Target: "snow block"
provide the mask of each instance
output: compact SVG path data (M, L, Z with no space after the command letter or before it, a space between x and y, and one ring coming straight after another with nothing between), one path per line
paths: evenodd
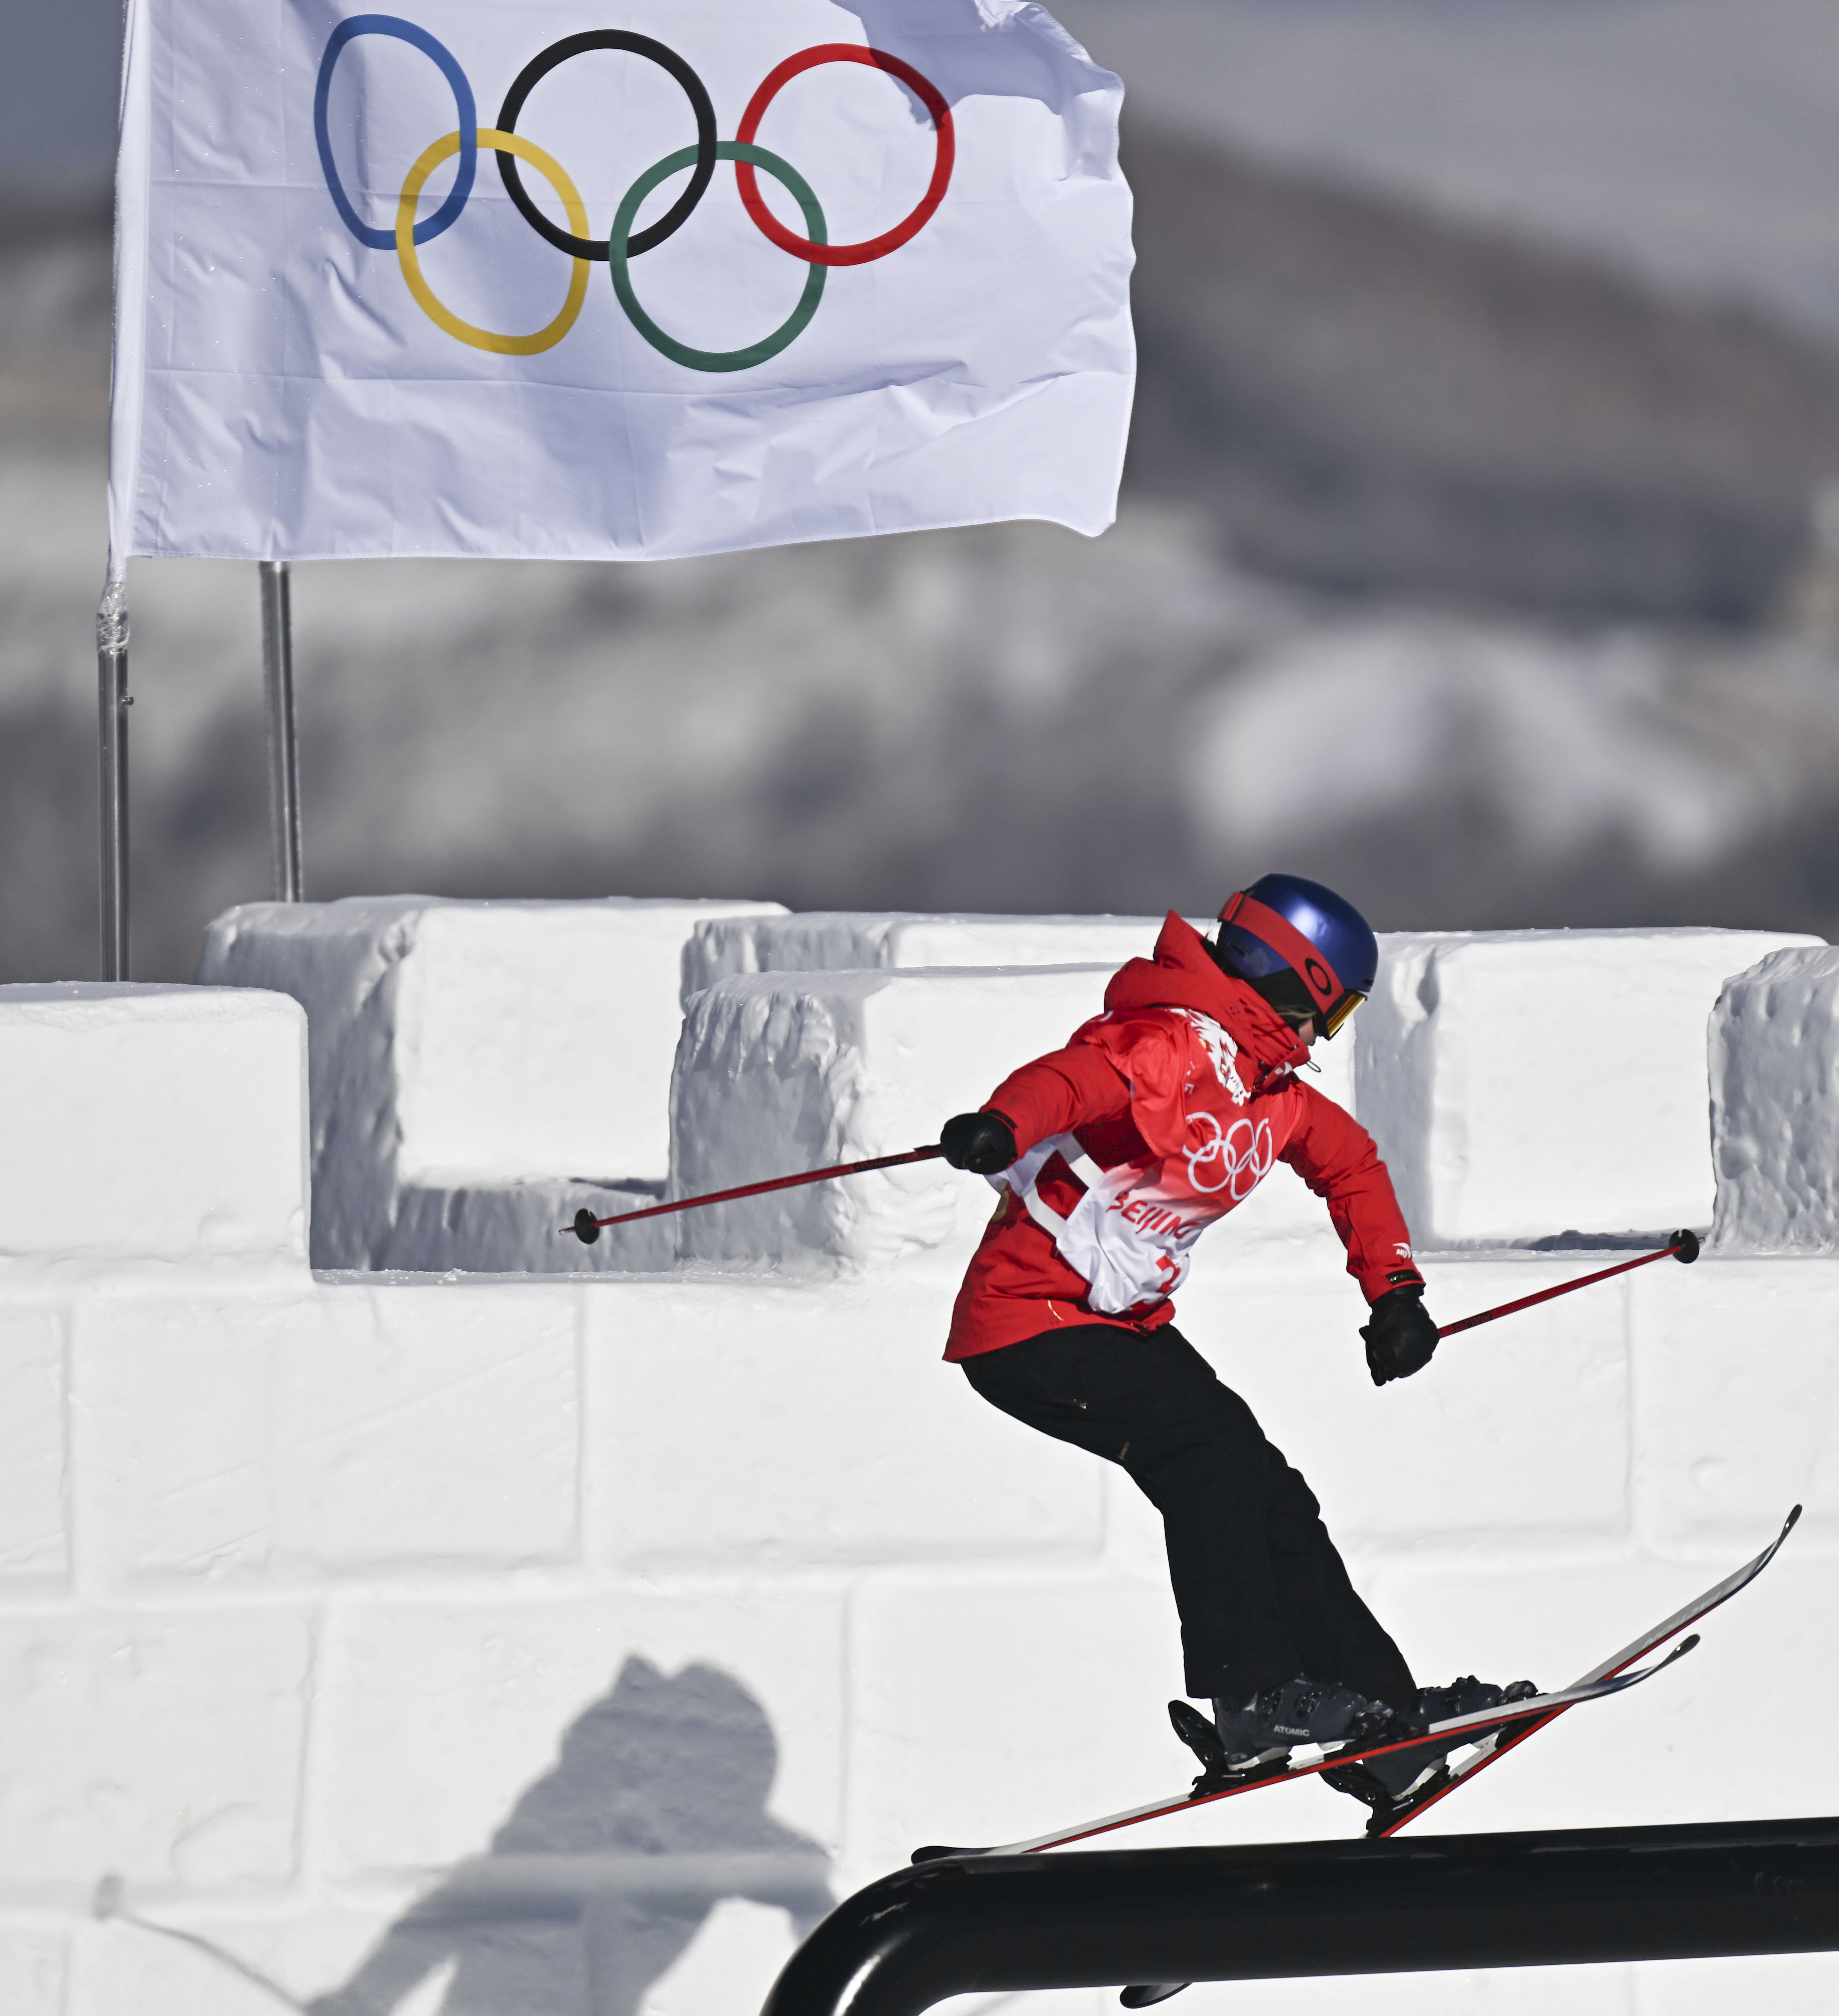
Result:
M80 1269L100 1262L301 1267L307 1244L305 1031L298 1008L269 994L215 988L73 984L0 986L0 1264L26 1262Z
M671 1088L672 1196L684 1196L935 1143L945 1119L977 1106L1017 1065L1060 1044L1085 1021L1100 1012L1109 966L768 973L725 978L690 999ZM689 1258L766 1264L821 1258L852 1269L879 1267L907 1256L932 1252L961 1268L992 1210L995 1194L984 1179L931 1161L799 1188L682 1215L679 1253Z
M1641 1532L1660 1549L1712 1559L1740 1549L1778 1523L1795 1502L1806 1508L1790 1545L1797 1561L1839 1552L1839 1481L1831 1457L1839 1427L1839 1302L1833 1264L1810 1257L1794 1259L1708 1258L1687 1269L1663 1262L1632 1276L1632 1370L1639 1402L1632 1444Z
M1777 952L1727 984L1712 1018L1710 1037L1714 1155L1718 1194L1713 1244L1726 1251L1755 1252L1831 1252L1839 1243L1839 949L1823 948Z
M839 1281L823 1290L731 1278L696 1284L627 1283L591 1298L587 1345L591 1365L620 1366L617 1381L591 1401L585 1442L590 1471L590 1564L657 1583L674 1573L772 1575L823 1567L1015 1558L1035 1564L1096 1560L1103 1540L1103 1472L1078 1451L1021 1429L978 1399L958 1370L941 1363L952 1287L934 1279ZM866 1435L862 1422L898 1421L898 1434Z
M498 1848L524 1853L761 1849L794 1831L820 1854L834 1845L842 1827L846 1676L843 1593L754 1589L738 1582L682 1596L605 1593L592 1600L352 1604L330 1625L318 1687L326 1773L317 1788L327 1870L338 1877L434 1868Z
M63 1933L0 1921L0 2007L10 2016L67 2016L68 1965L67 1939Z
M99 1301L78 1312L74 1340L83 1401L107 1495L81 1500L99 1572L117 1589L238 1588L257 1581L293 1585L383 1571L448 1577L459 1569L507 1571L579 1557L580 1442L577 1312L563 1285L326 1285L287 1300L177 1298L149 1307Z
M67 1381L63 1321L55 1309L0 1308L0 1586L12 1589L41 1581L63 1581L68 1571L67 1441L65 1419Z
M200 979L290 993L306 1009L311 1035L315 1265L428 1271L555 1271L581 1266L584 1248L556 1233L584 1201L611 1211L653 1203L668 1165L668 1100L685 941L698 922L740 912L778 912L773 905L614 898L582 902L452 902L403 896L310 905L246 905L215 920L207 933ZM668 1262L670 1236L639 1233L603 1240L593 1265L644 1267Z
M1626 1348L1628 1305L1621 1283L1610 1283L1444 1341L1427 1373L1374 1388L1359 1331L1369 1312L1351 1278L1272 1280L1209 1251L1211 1230L1198 1245L1194 1273L1178 1298L1180 1330L1251 1406L1271 1441L1311 1481L1337 1541L1361 1553L1440 1548L1521 1558L1559 1547L1622 1544L1632 1525L1628 1460L1632 1409ZM1588 1272L1574 1255L1427 1259L1426 1307L1442 1325ZM1121 1507L1146 1573L1161 1554L1160 1521L1120 1475L1114 1486L1113 1535Z
M1375 996L1358 1016L1357 1114L1379 1140L1417 1245L1427 1250L1528 1244L1564 1233L1645 1239L1680 1226L1709 1226L1715 1192L1708 1109L1707 1021L1726 981L1770 952L1820 942L1790 934L1683 929L1395 934L1386 938Z
M1179 1633L1172 1601L1162 1580L1138 1580L1096 1571L1052 1577L869 1578L851 1611L851 1662L858 1697L859 1732L851 1752L850 1828L852 1868L865 1881L927 1842L1000 1843L1026 1838L1071 1819L1134 1806L1192 1773L1161 1708L1168 1694L1182 1691Z
M78 1928L70 1998L45 2016L153 2016L153 2011L173 2011L175 2016L275 2016L291 2002L297 2010L308 2007L320 1984L336 1985L369 1927L351 1907L304 1912L298 1905L253 1913L246 1901L220 1915L183 1912L183 1939L160 1936L131 1920L145 1912L147 1923L174 1924L171 1903L164 1895L149 1899L130 1885L120 1892L121 1910L110 1919Z
M1161 916L898 913L835 912L719 918L696 926L684 949L683 1000L722 978L759 972L1101 964L1114 970L1129 958L1149 956L1164 920ZM1213 919L1191 920L1204 932L1213 929Z
M414 1889L399 1881L366 1884L361 1895L182 1911L182 1939L162 1938L124 1920L82 1928L69 2003L8 1998L7 1933L0 1928L0 2008L11 2016L268 2016L290 2009L320 2016L727 2016L764 1996L797 1942L786 1915L722 1885L725 1866L763 1860L758 1856L673 1855L668 1863L678 1870L710 1864L716 1876L698 1897L688 1885L663 1902L621 1892L621 1875L656 1869L658 1859L641 1852L480 1856L429 1891L425 1911L413 1910ZM174 1923L172 1905L160 1898L148 1911L149 1922ZM128 1890L128 1910L146 1910L149 1901Z
M1642 1968L1639 2016L1729 2016L1729 2011L1746 2004L1772 2016L1827 2016L1839 2000L1839 1957L1830 1953L1741 1959L1715 1959L1650 1966Z
M272 1608L239 1615L60 1613L0 1618L0 1886L11 1901L88 1908L99 1877L113 1872L132 1882L203 1888L289 1881L294 1873L312 1636L305 1618Z
M660 1201L665 1186L661 1182L639 1188L582 1179L440 1184L404 1183L395 1193L395 1218L387 1249L390 1266L406 1273L460 1272L472 1275L556 1274L659 1272L669 1267L675 1255L675 1228L670 1219L605 1229L591 1247L573 1234L572 1222L584 1206L599 1219L644 1210Z

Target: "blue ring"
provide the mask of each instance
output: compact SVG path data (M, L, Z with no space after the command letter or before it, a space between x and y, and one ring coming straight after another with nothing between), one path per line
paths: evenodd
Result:
M326 47L318 77L314 103L314 130L321 166L333 200L343 221L361 243L371 249L390 252L396 247L394 229L373 229L365 225L354 208L338 176L328 130L328 107L333 74L339 54L349 41L366 34L398 38L419 49L435 63L448 81L455 100L461 145L455 181L446 200L431 216L414 225L412 241L419 246L441 235L457 220L467 203L475 180L477 153L476 106L469 81L452 52L428 32L412 23L382 13L348 17L336 27Z

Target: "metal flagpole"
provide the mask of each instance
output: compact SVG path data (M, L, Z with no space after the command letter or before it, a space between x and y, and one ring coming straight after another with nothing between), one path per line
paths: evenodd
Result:
M129 622L124 578L110 578L97 615L100 779L100 935L103 980L123 982L129 977L129 890L128 733Z
M268 759L271 854L274 898L279 902L297 902L301 901L301 836L292 656L290 565L286 561L259 562Z

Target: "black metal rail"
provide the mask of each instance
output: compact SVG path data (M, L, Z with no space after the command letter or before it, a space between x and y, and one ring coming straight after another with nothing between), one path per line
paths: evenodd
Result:
M833 1911L792 1957L768 1999L763 2016L913 2016L952 1994L1084 1986L1760 1955L1839 1949L1839 1818L1226 1848L955 1859L901 1870L858 1892Z

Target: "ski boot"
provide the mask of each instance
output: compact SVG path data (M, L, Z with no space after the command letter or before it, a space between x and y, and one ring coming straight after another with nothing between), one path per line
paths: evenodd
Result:
M1281 1773L1290 1751L1297 1745L1369 1741L1389 1732L1406 1736L1416 1725L1402 1722L1391 1708L1337 1684L1298 1677L1254 1697L1240 1708L1215 1698L1212 1722L1186 1701L1170 1701L1169 1714L1175 1733L1197 1757L1203 1768L1193 1787L1197 1797ZM1118 2000L1125 2010L1144 2009L1174 1996L1188 1983L1138 1983L1123 1989Z
M1301 1676L1261 1694L1239 1708L1217 1698L1214 1703L1216 1726L1230 1766L1272 1753L1282 1754L1300 1744L1321 1745L1344 1742L1359 1744L1379 1737L1397 1719L1391 1708L1333 1682L1319 1682Z
M1477 1738L1465 1735L1369 1758L1359 1763L1331 1768L1320 1774L1332 1788L1357 1798L1373 1809L1367 1831L1377 1834L1449 1780L1447 1756ZM1413 1720L1422 1726L1533 1697L1538 1691L1532 1682L1518 1681L1501 1687L1468 1675L1445 1687L1423 1689L1418 1696Z
M1218 1789L1259 1774L1259 1766L1277 1767L1297 1745L1370 1741L1398 1720L1391 1708L1333 1683L1300 1677L1263 1692L1240 1707L1216 1698L1212 1722L1186 1701L1171 1701L1168 1710L1175 1733L1194 1753L1204 1767L1195 1790Z

